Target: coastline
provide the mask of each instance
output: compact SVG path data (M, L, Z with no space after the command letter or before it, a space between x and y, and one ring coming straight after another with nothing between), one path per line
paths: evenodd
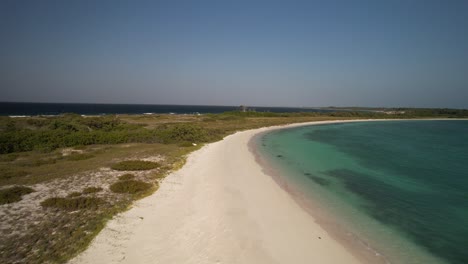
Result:
M291 176L304 173L304 168L297 170L293 167L289 167L289 162L285 162L280 166L278 158L282 159L282 155L293 155L289 153L282 153L280 147L276 147L274 151L264 150L265 142L269 146L276 143L267 140L263 142L263 136L269 132L257 134L250 142L251 150L255 155L257 162L263 166L265 174L271 177L306 211L314 218L316 222L326 230L335 240L339 242L360 260L364 263L435 263L440 264L448 262L425 247L408 239L404 233L400 233L396 230L388 229L378 221L354 213L352 207L342 206L336 207L340 202L333 197L317 189L312 192L308 188L304 188L309 184ZM356 120L306 124L305 126L326 124L356 122L364 123L370 121L411 121L468 121L467 119L415 119L381 120ZM355 225L355 223L366 223L366 225ZM312 169L305 168L305 173Z
M287 172L278 167L273 164L274 160L270 160L263 154L259 153L258 145L258 141L262 136L275 130L280 130L306 126L362 122L376 122L399 121L424 121L455 120L453 119L367 119L345 120L321 121L308 122L268 128L266 131L260 132L254 135L249 142L249 149L253 154L257 163L262 167L264 174L270 176L284 191L290 195L293 200L319 224L322 228L328 232L331 237L343 246L355 257L362 263L377 264L388 264L392 263L389 258L375 247L376 241L369 240L369 237L361 237L361 234L354 233L354 230L344 226L334 219L337 217L343 217L331 213L325 205L306 196L293 184L284 179L281 175Z
M373 243L364 240L359 236L348 229L341 226L338 222L334 220L337 216L328 211L323 204L304 196L301 190L297 189L295 185L283 179L282 174L286 173L279 168L274 166L273 161L269 159L259 152L258 146L260 138L264 135L275 130L279 130L312 125L320 125L344 123L355 122L386 121L388 120L374 120L367 119L363 120L349 120L321 121L304 124L296 124L284 127L273 128L264 132L259 133L253 136L249 142L249 149L253 154L257 162L263 169L264 173L272 178L284 191L288 193L297 204L313 218L316 223L317 223L329 233L331 237L342 245L362 263L383 264L387 264L391 263L389 259L375 248L373 247Z
M168 176L161 184L160 189L154 194L135 203L132 209L113 218L93 241L88 249L69 262L72 263L217 263L307 263L311 262L326 263L376 263L375 258L369 261L369 256L362 255L351 247L349 242L335 235L342 230L329 231L334 229L312 215L280 184L259 164L249 146L254 136L274 130L301 126L348 122L389 121L398 121L393 120L338 120L300 123L249 130L235 133L218 142L209 144L197 151L190 154L184 167Z
M157 192L135 203L131 209L113 218L93 241L88 249L68 263L239 263L362 263L340 243L334 239L270 177L264 174L263 169L256 161L247 144L255 134L273 129L312 124L308 122L299 124L256 129L236 133L227 137L220 141L205 146L199 150L190 154L184 167L165 178Z

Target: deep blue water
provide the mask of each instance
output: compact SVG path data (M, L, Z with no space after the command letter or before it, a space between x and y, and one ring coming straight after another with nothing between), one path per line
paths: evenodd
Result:
M464 264L468 263L468 121L391 121L389 122L365 122L312 126L282 130L266 134L263 138L259 147L278 165L286 168L290 173L284 177L294 183L299 185L302 191L320 195L321 202L344 212L343 218L350 223L351 228L362 229L360 233L373 237L372 241L381 241L380 249L385 253L395 255L396 263L445 263Z
M238 110L240 108L233 106L216 106L172 105L157 105L135 104L88 104L66 103L24 103L0 102L0 115L56 115L66 113L74 113L88 115L115 114L134 114L155 113L164 114L173 113L177 114L208 113L222 113L222 112ZM329 112L330 110L311 109L301 108L277 107L249 107L257 111L266 112Z

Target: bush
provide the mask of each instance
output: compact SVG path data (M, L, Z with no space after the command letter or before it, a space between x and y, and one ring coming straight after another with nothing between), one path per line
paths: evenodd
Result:
M131 174L126 173L128 174L124 174L120 176L119 177L118 179L122 181L133 180L135 177L135 175Z
M104 116L102 117L89 117L81 119L80 122L88 127L93 130L99 130L110 131L119 128L122 124L122 123L119 119L114 116Z
M103 190L101 187L88 187L84 189L83 189L82 193L85 194L95 193L99 192Z
M160 166L159 163L147 161L133 160L129 160L127 161L123 161L116 164L112 165L111 169L122 171L131 171L150 170L156 168Z
M172 143L195 142L208 142L210 139L209 135L206 130L197 125L189 124L177 124L159 131L159 136L164 143Z
M20 186L17 186L9 188L0 190L0 204L4 204L13 203L21 200L23 195L28 194L34 192L34 190L28 187Z
M94 209L104 202L102 199L94 197L85 197L69 198L53 197L45 200L41 202L41 206L46 207L56 208L69 211L85 209Z
M28 126L17 126L16 121L8 120L2 123L0 119L0 153L1 154L38 150L42 152L51 152L57 148L64 147L84 146L94 144L115 144L133 142L138 142L153 143L158 141L154 132L144 128L140 125L125 123L113 116L89 118L84 118L77 115L67 114L59 117L43 119L39 124L34 121L27 121ZM2 131L2 126L5 127Z
M77 197L82 195L82 193L78 192L73 192L69 194L66 196L69 198Z
M110 186L111 191L115 192L116 193L123 193L134 194L149 190L153 185L152 184L141 181L133 180L127 180L123 181L120 181L115 183Z

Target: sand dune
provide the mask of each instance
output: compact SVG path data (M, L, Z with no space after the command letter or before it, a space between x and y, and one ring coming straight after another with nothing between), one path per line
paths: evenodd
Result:
M165 179L156 193L139 201L128 211L115 217L95 239L87 250L74 259L70 263L198 263L321 263L360 263L357 259L315 222L311 215L307 213L269 176L264 173L248 148L248 142L255 134L268 130L264 128L240 132L227 137L223 140L206 146L190 155L185 166Z

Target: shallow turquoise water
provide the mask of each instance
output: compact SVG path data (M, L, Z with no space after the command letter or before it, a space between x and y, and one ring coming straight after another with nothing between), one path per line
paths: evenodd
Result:
M282 178L291 184L296 185L298 190L325 205L332 213L340 215L344 225L373 243L377 250L387 255L393 262L414 263L468 263L468 121L454 121L408 121L368 122L333 124L302 127L275 131L262 136L259 142L259 149L274 165L282 169Z

